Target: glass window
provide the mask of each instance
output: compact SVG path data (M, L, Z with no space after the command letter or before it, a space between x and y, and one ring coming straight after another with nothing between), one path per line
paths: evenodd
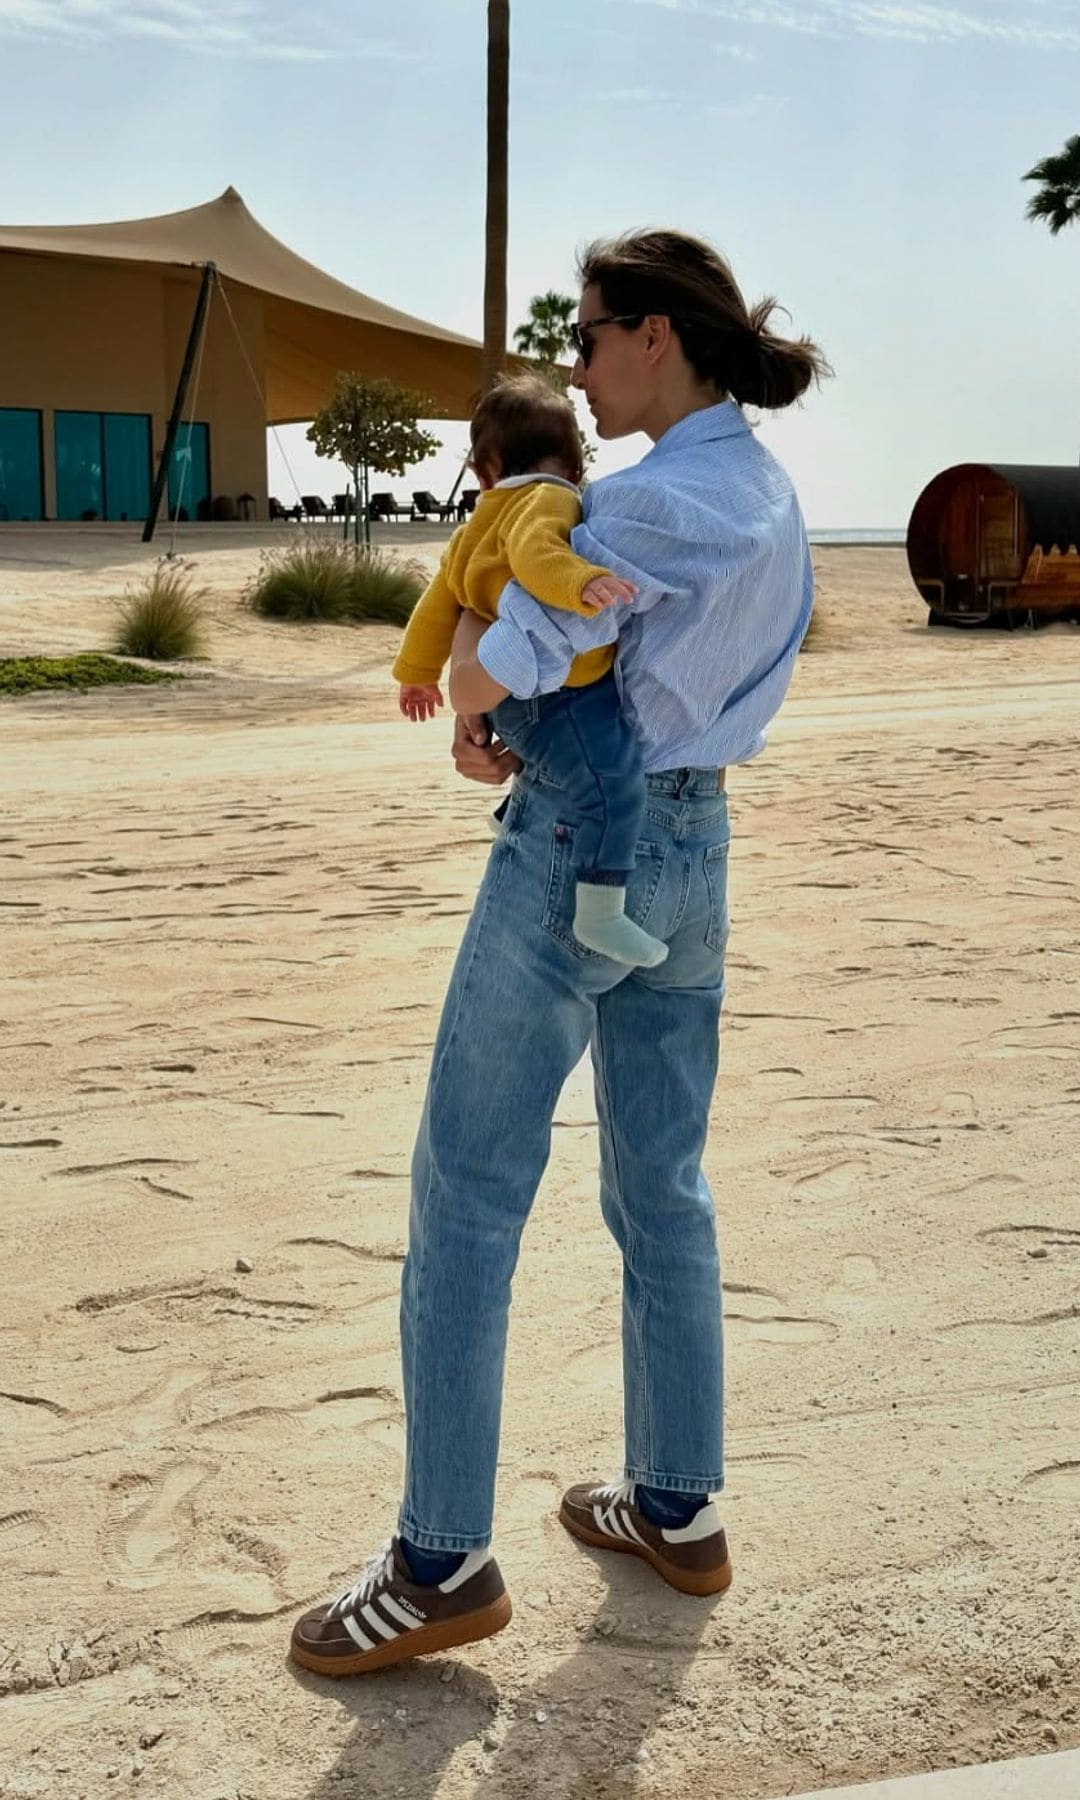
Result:
M99 413L57 411L55 415L55 434L57 489L57 518L63 520L81 520L100 519L104 512L104 486L102 417Z
M150 416L131 414L106 414L104 421L105 515L110 520L144 520L149 509L150 493Z
M182 422L177 432L169 474L169 514L182 520L209 519L210 513L209 428L207 424Z
M0 520L40 520L42 516L41 443L41 412L31 409L0 408Z

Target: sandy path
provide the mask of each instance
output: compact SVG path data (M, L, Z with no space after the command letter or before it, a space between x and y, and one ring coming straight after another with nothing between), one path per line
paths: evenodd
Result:
M805 658L767 759L733 777L732 943L723 1066L707 1160L722 1220L729 1313L731 1594L715 1608L677 1597L629 1559L593 1559L558 1531L552 1509L564 1482L619 1467L618 1271L595 1204L594 1106L584 1067L569 1081L515 1289L497 1546L518 1610L510 1631L473 1651L338 1688L290 1672L282 1658L291 1616L343 1580L391 1524L402 1464L395 1320L410 1152L437 1011L485 850L484 799L447 772L443 726L408 736L383 680L394 633L277 633L238 614L235 565L219 581L209 675L179 688L35 699L1 707L0 932L0 1178L3 1184L0 1556L0 1795L142 1793L178 1800L668 1796L687 1789L734 1800L1079 1742L1080 1505L1080 1001L1075 631L993 638L927 633L895 552L823 554L823 645ZM0 583L0 654L99 643L107 571Z

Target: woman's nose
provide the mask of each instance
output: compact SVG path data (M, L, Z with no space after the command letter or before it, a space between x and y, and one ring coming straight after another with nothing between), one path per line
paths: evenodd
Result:
M584 375L584 364L580 354L576 358L571 373L570 384L573 388L584 389L585 384Z

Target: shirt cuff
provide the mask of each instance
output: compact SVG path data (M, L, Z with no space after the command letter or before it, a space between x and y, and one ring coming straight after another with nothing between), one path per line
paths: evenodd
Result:
M480 638L476 654L481 665L493 679L518 699L532 699L539 692L539 672L536 656L526 636L515 629L508 620L499 617Z

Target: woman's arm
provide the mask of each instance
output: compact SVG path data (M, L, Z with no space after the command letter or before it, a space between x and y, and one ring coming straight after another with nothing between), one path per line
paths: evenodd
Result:
M494 680L483 667L478 658L477 651L480 641L489 626L477 614L462 612L453 638L449 684L450 701L454 711L460 714L473 715L489 711L507 697L510 690Z

